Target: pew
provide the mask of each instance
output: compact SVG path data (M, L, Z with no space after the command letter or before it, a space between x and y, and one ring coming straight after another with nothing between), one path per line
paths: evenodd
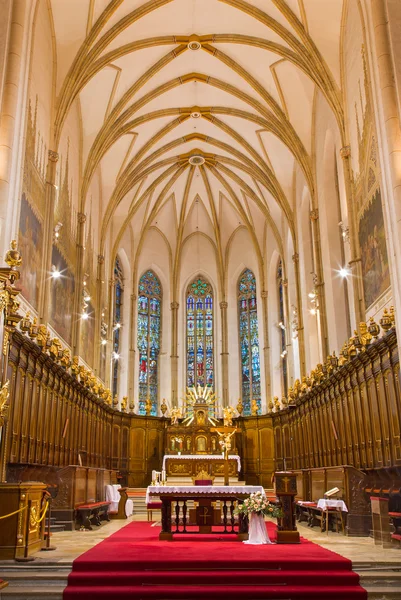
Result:
M108 510L111 503L110 501L93 502L95 501L75 506L76 522L76 528L81 529L92 530L92 520L95 525L100 526L102 520L110 521L110 518L108 514Z
M324 497L326 491L335 487L340 488L340 497L345 503L348 509L346 517L345 532L347 536L368 536L371 528L371 515L369 495L364 492L367 481L367 474L349 465L344 465L337 467L326 467L296 470L292 471L297 476L297 492L296 501L312 502L317 505L318 500ZM297 515L307 520L309 519L309 523L318 521L322 523L317 510L313 510L313 506L308 506L297 507Z

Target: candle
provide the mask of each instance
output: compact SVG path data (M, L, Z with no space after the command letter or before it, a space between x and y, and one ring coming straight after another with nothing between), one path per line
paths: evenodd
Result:
M162 482L164 483L166 480L166 471L164 470L163 469L161 473L162 477Z
M152 470L152 482L155 483L156 481L156 471L154 470Z

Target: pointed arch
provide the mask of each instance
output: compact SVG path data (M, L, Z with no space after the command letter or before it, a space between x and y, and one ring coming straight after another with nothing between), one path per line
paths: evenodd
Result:
M159 279L153 270L148 270L139 278L138 295L137 341L139 360L139 388L138 392L139 402L139 414L146 415L146 401L151 401L151 416L157 416L158 412L159 386L159 358L161 343L162 286Z
M257 305L256 283L255 274L248 268L243 271L238 280L237 290L238 300L238 311L239 319L238 323L239 333L240 358L241 362L241 397L244 407L243 415L247 416L252 414L252 401L256 401L259 413L261 406L261 379L259 345Z
M187 386L190 387L199 385L214 387L215 376L214 369L214 337L213 333L214 325L214 303L213 290L211 284L201 275L197 275L188 286L186 292L186 345L187 367Z

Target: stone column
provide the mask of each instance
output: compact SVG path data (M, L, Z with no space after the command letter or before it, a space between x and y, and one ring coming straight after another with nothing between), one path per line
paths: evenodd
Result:
M171 406L178 406L178 336L178 316L179 302L174 301L170 304L171 312L171 341L172 339L171 348Z
M101 324L102 318L103 296L104 267L104 261L105 259L104 255L98 255L97 268L96 293L95 320L95 337L94 342L95 346L94 361L94 374L99 375L100 368L101 346Z
M268 293L265 289L261 291L262 307L263 330L264 344L263 348L264 366L265 381L266 397L266 411L267 409L267 404L272 395L271 388L270 363L270 352L268 324Z
M106 387L111 388L112 357L114 350L113 346L114 338L114 285L115 283L113 278L109 279L108 294L108 328L107 339L106 352L105 381Z
M302 304L301 284L300 282L299 261L299 254L295 253L292 258L294 265L297 298L298 320L298 336L299 348L300 370L300 376L302 377L306 375L305 342L304 337L303 315Z
M228 303L225 301L220 302L221 316L221 324L222 346L221 358L222 378L222 403L223 407L228 406L229 404L229 383L228 360L229 356L228 347L228 318L227 313Z
M0 255L3 256L13 233L6 234L6 228L11 190L10 185L15 147L18 143L16 128L19 108L18 97L21 80L21 64L23 59L24 35L28 35L24 30L25 17L28 4L23 0L16 0L12 3L11 22L9 29L8 49L4 77L4 81L0 117L0 230L1 250ZM0 19L7 19L9 11L5 10ZM11 201L16 202L15 197Z
M288 286L288 279L286 278L282 280L284 301L285 321L285 334L287 354L287 388L290 386L294 378L293 376L294 370L292 344L292 337L291 320L289 303Z
M39 317L41 323L47 324L49 320L51 304L50 301L50 292L53 281L50 275L52 263L53 230L54 222L54 213L56 198L56 167L59 156L57 152L50 150L48 152L48 160L46 174L46 185L45 190L46 200L45 204L46 208L44 227L42 269L40 274L39 301Z
M363 284L362 267L357 229L356 224L356 217L354 209L354 200L352 191L350 158L351 154L350 146L346 146L340 149L340 155L343 160L344 180L346 189L348 214L349 240L350 244L351 258L349 262L349 267L351 268L353 291L355 322L356 327L360 322L365 320L365 312L363 290Z
M323 266L322 261L321 244L320 240L319 213L317 208L310 211L310 217L312 225L312 234L314 242L314 246L316 261L316 270L317 280L315 285L317 293L319 308L319 317L321 336L321 347L323 360L325 360L329 353L329 346L327 322L327 316L325 292Z
M401 129L397 101L397 93L386 5L385 0L371 0L372 15L376 48L376 59L378 68L381 97L381 108L384 119L384 129L381 138L384 160L383 171L387 173L387 194L383 194L383 198L387 198L387 213L388 235L391 239L391 245L388 249L389 253L391 278L393 295L393 301L395 305L396 323L399 330L401 329L401 192Z
M73 355L80 355L80 335L82 323L81 315L82 313L83 286L84 272L83 274L84 252L85 226L86 220L86 216L84 213L78 212L77 235L76 271L75 276L75 292L73 312L73 317L76 316L77 318L73 318L72 341Z

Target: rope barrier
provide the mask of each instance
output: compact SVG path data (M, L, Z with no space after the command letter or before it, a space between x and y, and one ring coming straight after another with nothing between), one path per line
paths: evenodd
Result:
M35 515L33 514L32 513L32 509L31 512L31 518L37 523L35 524L39 524L44 518L45 517L48 506L49 501L47 499L46 502L46 506L44 507L42 516L37 519Z
M7 518L25 510L27 507L27 505L7 515L0 516L0 520L3 519Z

